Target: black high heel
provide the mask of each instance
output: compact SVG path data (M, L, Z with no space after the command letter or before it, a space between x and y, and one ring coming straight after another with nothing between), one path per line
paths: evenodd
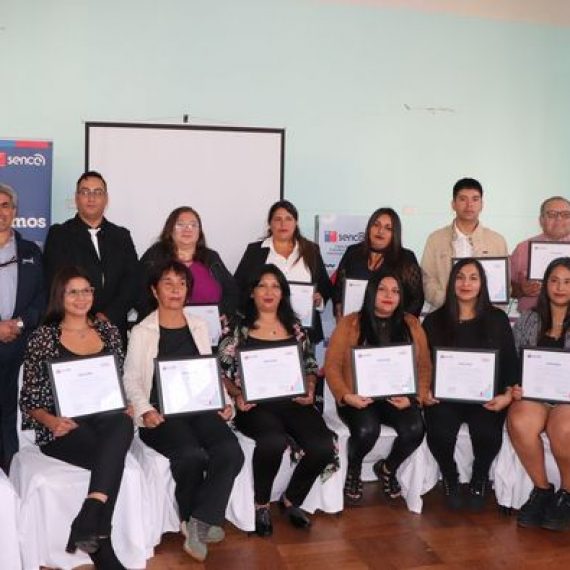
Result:
M94 563L97 570L127 570L118 559L112 545L110 536L98 539L99 547L96 552L89 555Z
M69 537L65 552L74 553L78 549L88 554L94 554L99 548L99 534L98 529L100 512L105 503L93 498L86 498L80 511L72 523Z
M285 505L284 497L281 497L279 504L282 513L288 517L290 523L296 528L305 529L310 527L312 523L308 515L300 508L293 505L289 506Z

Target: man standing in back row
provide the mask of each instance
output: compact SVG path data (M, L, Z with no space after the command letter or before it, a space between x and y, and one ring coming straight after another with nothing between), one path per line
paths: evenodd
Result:
M447 284L452 264L452 258L479 257L508 257L508 251L505 239L499 234L481 225L479 221L479 216L483 207L483 188L478 180L471 178L462 178L454 185L451 206L455 213L455 218L451 224L432 233L427 240L421 262L425 300L430 303L432 309L439 308L444 302Z
M110 222L103 215L108 202L107 184L99 172L89 171L81 175L77 182L75 197L77 215L62 224L55 224L50 228L45 245L44 256L47 281L50 286L54 276L59 268L69 265L79 266L86 271L93 287L95 288L93 310L98 318L109 321L119 328L126 348L127 315L134 303L138 281L138 263L136 251L129 231Z

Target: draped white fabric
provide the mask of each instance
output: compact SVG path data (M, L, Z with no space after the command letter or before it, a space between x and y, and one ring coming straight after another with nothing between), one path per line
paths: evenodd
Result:
M3 471L0 470L0 535L0 569L22 570L19 544L18 535L18 524L19 500L10 482Z

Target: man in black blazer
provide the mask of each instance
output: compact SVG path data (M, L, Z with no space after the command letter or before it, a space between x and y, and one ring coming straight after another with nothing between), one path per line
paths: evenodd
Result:
M17 205L17 196L10 186L0 184L0 467L7 472L12 458L18 449L17 424L18 377L28 336L38 323L43 312L45 301L43 282L43 272L40 248L33 242L24 240L18 232L12 229Z
M107 184L100 173L90 170L81 175L77 182L75 197L77 212L76 216L61 224L55 224L50 228L45 245L44 254L45 267L48 284L52 283L55 274L59 268L69 265L79 266L86 271L92 284L95 288L93 311L98 318L112 322L120 329L124 342L126 342L127 314L135 303L138 274L138 260L134 244L129 231L110 222L103 215L108 202Z

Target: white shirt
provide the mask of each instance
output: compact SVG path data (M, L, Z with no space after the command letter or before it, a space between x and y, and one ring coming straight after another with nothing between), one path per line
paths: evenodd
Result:
M459 258L464 258L473 257L473 252L474 250L471 236L466 235L459 230L454 221L454 238L452 242L454 254L454 257Z
M17 291L18 273L18 266L16 262L12 263L8 263L16 256L16 243L13 231L11 236L5 245L0 248L0 263L7 263L5 266L0 268L0 320L8 320L12 318L15 308Z
M265 263L274 264L283 272L287 281L292 281L312 283L312 276L310 270L306 265L303 259L299 259L299 247L297 242L288 259L281 255L275 250L272 237L268 237L262 242L261 247L269 247L269 252Z

